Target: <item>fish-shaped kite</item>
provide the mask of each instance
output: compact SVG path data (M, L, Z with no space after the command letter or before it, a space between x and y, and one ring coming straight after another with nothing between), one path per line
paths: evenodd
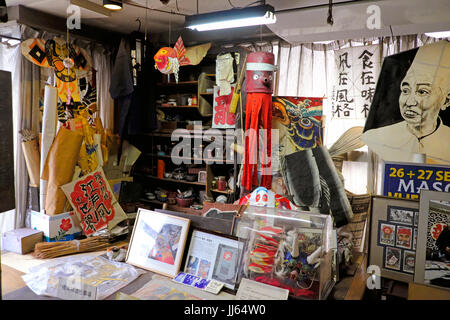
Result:
M159 70L162 74L169 74L174 73L177 83L178 81L178 73L180 66L191 65L195 65L199 64L206 54L211 47L211 43L204 44L188 48L185 48L182 39L180 35L174 47L175 48L168 47L164 47L158 50L158 51L154 57L155 63L155 68Z

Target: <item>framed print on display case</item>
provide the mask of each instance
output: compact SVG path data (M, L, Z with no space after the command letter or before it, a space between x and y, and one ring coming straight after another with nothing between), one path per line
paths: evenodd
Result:
M414 282L442 289L450 290L450 192L442 192L425 190L421 190L420 195L420 209L417 241L416 260L414 276Z
M369 265L374 265L380 267L381 276L387 278L405 282L412 282L414 275L415 256L417 228L415 222L419 214L419 202L415 200L392 198L381 196L372 196L370 239Z
M196 229L193 231L184 269L185 272L202 278L211 279L224 283L225 287L230 289L234 289L238 270L239 246L239 241L228 237Z
M190 220L166 214L139 208L132 234L126 260L127 263L164 275L172 277L176 276L179 271L189 228Z

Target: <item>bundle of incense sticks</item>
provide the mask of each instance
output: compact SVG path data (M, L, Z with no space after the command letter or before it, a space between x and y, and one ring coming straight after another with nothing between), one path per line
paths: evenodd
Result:
M46 259L58 257L77 253L97 251L107 248L110 244L108 237L98 237L92 237L81 240L64 241L50 242L40 242L35 245L35 249L32 255L37 258L42 259Z

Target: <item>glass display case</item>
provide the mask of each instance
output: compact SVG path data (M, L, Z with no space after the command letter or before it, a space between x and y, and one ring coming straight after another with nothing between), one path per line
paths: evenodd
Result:
M283 288L288 289L292 298L316 300L321 299L326 299L334 284L332 273L332 266L333 252L331 242L333 222L331 216L302 211L283 210L275 208L248 206L242 215L238 228L238 236L242 247L240 260L239 279L245 278Z

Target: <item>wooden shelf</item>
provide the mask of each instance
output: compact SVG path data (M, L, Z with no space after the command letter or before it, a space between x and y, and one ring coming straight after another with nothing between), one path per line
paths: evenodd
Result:
M174 86L191 85L198 85L198 81L183 81L181 82L177 82L179 83L174 82L168 83L157 83L157 86Z
M201 215L202 210L196 210L189 207L182 207L176 204L170 204L167 202L162 202L158 200L151 200L143 198L141 198L140 201L142 202L149 203L161 206L166 203L167 205L167 209L172 211L183 212L192 214Z
M144 198L140 198L139 201L149 203L160 205L164 204L163 203L163 202L160 201L155 199L153 200L148 199Z
M170 155L159 155L152 153L148 153L144 155L160 158L165 158L170 159L173 157ZM186 157L176 156L172 158L174 158L184 160L193 160L191 161L199 160L198 158L190 157ZM213 165L217 163L215 163L211 162L216 160L214 159L208 159L202 158L202 165L204 161L207 164L211 164ZM225 162L220 164L234 164L234 160L227 160L223 159L223 162ZM196 163L191 163L194 164Z
M211 92L201 92L203 93L199 93L199 95L212 95L215 93Z
M142 174L140 173L136 173L133 175L146 178L158 180L163 181L180 183L185 184L195 185L204 186L206 185L206 183L198 182L194 181L192 182L184 180L180 180L165 178L159 178L155 176Z
M147 156L150 156L159 158L163 158L172 159L172 157L171 155L159 155L151 153L148 153ZM196 159L192 157L187 157L175 156L174 158L184 160L190 160L195 161ZM193 164L195 164L194 162Z
M175 109L173 110L180 109L197 109L200 107L196 106L163 106L159 105L158 107L157 105L157 108L166 109L164 110L171 109Z
M225 194L233 194L234 192L232 190L228 189L224 191L217 189L211 189L212 192L220 193Z

